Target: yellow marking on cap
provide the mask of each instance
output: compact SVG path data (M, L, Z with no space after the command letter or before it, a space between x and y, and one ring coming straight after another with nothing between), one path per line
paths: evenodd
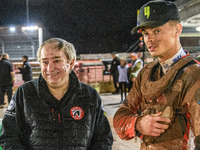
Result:
M147 20L149 18L150 14L150 6L148 6L144 8L144 15L147 16Z

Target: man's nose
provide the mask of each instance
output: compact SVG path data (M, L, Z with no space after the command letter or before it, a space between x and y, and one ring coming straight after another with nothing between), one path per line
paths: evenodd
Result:
M153 42L155 40L155 36L152 34L148 34L147 41L149 42Z
M48 71L51 72L55 69L55 64L53 62L49 62L47 68Z

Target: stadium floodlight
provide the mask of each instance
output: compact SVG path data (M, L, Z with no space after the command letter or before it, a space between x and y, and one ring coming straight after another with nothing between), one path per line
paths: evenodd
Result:
M31 34L35 34L34 37L37 33L38 38L38 42L39 46L42 44L43 40L43 29L42 28L35 25L36 26L23 26L21 29L24 34L29 37L30 36L34 36ZM30 38L30 39L33 44L32 38ZM35 52L34 51L33 56L34 58L35 56L34 57Z
M196 27L196 31L200 32L200 27Z
M38 26L24 26L26 27L22 27L22 30L26 31L24 30L28 31L27 30L29 31L38 30Z
M10 27L10 31L13 32L17 31L16 30L16 28L14 27Z

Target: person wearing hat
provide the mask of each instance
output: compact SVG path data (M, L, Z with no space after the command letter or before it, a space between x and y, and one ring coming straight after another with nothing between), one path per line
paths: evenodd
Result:
M114 94L118 94L119 93L118 80L119 75L118 71L118 67L120 64L120 60L116 51L115 51L111 53L113 54L112 55L113 59L111 65L110 72L113 78L113 82L115 87L115 92L111 93Z
M128 86L128 90L129 92L131 88L133 84L133 83L135 80L139 72L143 67L143 62L139 57L138 59L138 54L134 52L130 54L132 62L131 66L128 68L128 75L129 81Z
M177 7L173 2L160 0L153 0L142 6L139 13L139 21L140 25L136 26L132 31L133 35L136 31L141 30L144 40L144 42L149 52L152 56L157 58L156 60L146 65L139 73L126 99L114 115L113 124L116 131L120 138L129 140L135 137L140 137L143 141L141 144L141 150L182 150L191 149L200 150L200 67L199 63L191 57L188 52L184 51L181 45L179 37L182 31L182 27Z

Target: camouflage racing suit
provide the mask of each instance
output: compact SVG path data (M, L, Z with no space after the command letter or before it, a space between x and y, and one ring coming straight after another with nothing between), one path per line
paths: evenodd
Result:
M188 142L195 137L195 141L190 142L196 144L196 150L200 142L200 119L199 121L200 113L200 69L199 64L189 55L179 59L170 66L169 70L166 74L162 74L160 62L155 61L145 66L140 72L137 77L137 79L127 97L125 101L118 110L115 115L113 121L115 129L120 138L128 140L133 138L139 136L143 141L141 145L141 149L154 150L179 150L186 149L191 146ZM172 113L172 121L167 130L158 137L151 137L140 134L135 128L136 122L138 117L140 117L165 110L167 106L172 109L170 116ZM195 136L192 138L191 135Z

